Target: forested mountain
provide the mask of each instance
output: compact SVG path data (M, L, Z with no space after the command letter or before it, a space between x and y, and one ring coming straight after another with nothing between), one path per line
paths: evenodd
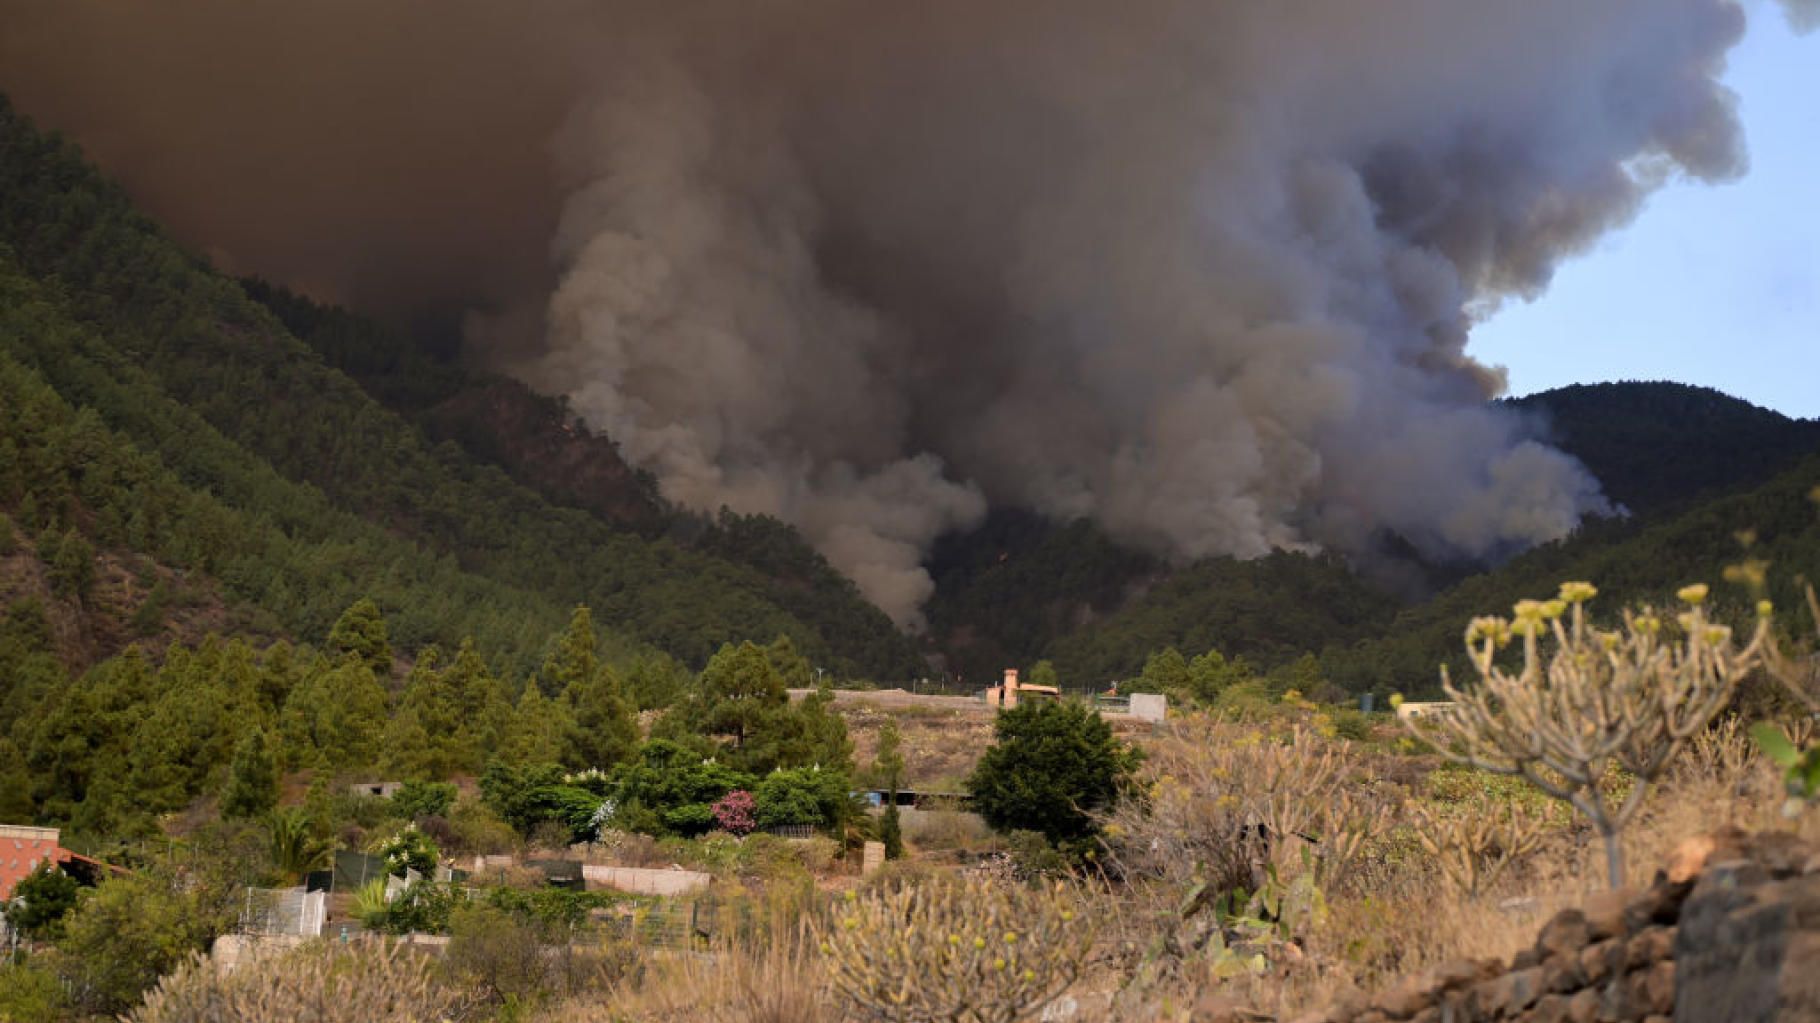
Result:
M1460 626L1474 615L1505 610L1517 599L1547 595L1566 577L1597 580L1612 600L1661 600L1690 579L1717 579L1726 565L1742 557L1733 532L1757 529L1760 553L1788 571L1820 576L1815 516L1803 489L1820 482L1820 422L1791 419L1709 389L1668 383L1575 385L1510 403L1543 423L1556 443L1586 463L1628 515L1586 523L1574 537L1459 577L1458 565L1430 573L1454 581L1412 603L1375 589L1335 559L1282 554L1248 563L1213 558L1174 568L1119 545L1086 521L1061 526L1033 516L998 513L979 533L947 539L936 551L938 590L929 614L937 642L970 677L983 678L1002 666L1048 658L1069 684L1096 685L1137 674L1151 653L1170 647L1192 656L1212 649L1268 670L1317 652L1329 681L1349 691L1426 691L1437 685L1435 667L1456 653ZM1781 584L1785 604L1793 595L1791 574Z
M71 147L0 104L0 372L9 391L0 502L29 538L75 533L98 550L142 553L173 569L201 572L232 603L275 632L318 636L353 597L372 596L384 606L404 647L474 637L496 656L529 665L570 605L585 602L626 647L649 644L697 665L727 639L789 637L817 664L843 675L903 678L921 667L913 645L782 526L734 519L686 526L687 544L674 537L647 485L629 472L625 515L615 517L578 495L556 502L381 404L332 362L341 361L368 380L416 381L418 392L394 398L425 413L498 384L424 366L384 363L406 350L380 348L357 322L317 310L310 330L322 350L336 330L345 343L333 359L299 340L267 306L175 245ZM308 310L293 299L283 311L299 327Z
M1458 620L1544 590L1563 574L1593 578L1618 597L1647 597L1723 566L1732 530L1755 526L1779 560L1807 558L1800 472L1764 483L1820 446L1820 423L1791 420L1703 388L1654 383L1576 386L1512 401L1589 466L1630 514L1468 578L1411 607L1362 582L1337 559L1281 554L1249 564L1216 558L1176 567L1115 542L1095 525L1000 510L978 531L942 539L929 560L937 586L921 651L786 525L766 518L694 515L666 504L651 481L562 405L513 381L459 365L415 336L260 282L228 279L176 246L66 145L0 106L0 379L7 401L0 413L0 508L12 523L3 599L39 601L66 665L80 666L139 640L192 639L204 627L265 637L320 636L351 601L370 596L385 610L400 650L473 638L502 671L526 672L572 605L589 604L615 650L656 649L699 666L724 640L786 636L816 664L846 676L896 681L927 672L922 655L936 654L950 675L982 683L1003 668L1051 658L1070 684L1096 684L1135 673L1157 649L1218 650L1268 669L1319 652L1331 680L1352 689L1419 689L1451 647ZM72 590L68 577L86 550L93 590ZM1762 490L1714 503L1713 496L1761 485Z
M1820 448L1820 421L1793 419L1708 388L1668 382L1626 382L1569 386L1509 401L1509 406L1538 416L1556 444L1582 461L1600 481L1608 497L1635 515L1646 516L1665 510L1690 506L1701 498L1760 484Z
M1670 605L1677 588L1693 582L1712 583L1718 608L1745 615L1754 599L1746 589L1721 584L1727 567L1753 558L1768 562L1769 595L1792 624L1805 610L1799 595L1802 581L1820 582L1820 455L1814 454L1759 488L1702 501L1681 512L1657 517L1591 523L1569 539L1529 551L1497 569L1468 579L1425 602L1402 611L1379 636L1348 649L1331 651L1322 661L1330 679L1350 691L1432 692L1438 688L1437 665L1461 657L1460 637L1465 623L1478 614L1505 613L1519 599L1552 597L1563 580L1591 580L1602 590L1601 605L1612 614L1625 602Z

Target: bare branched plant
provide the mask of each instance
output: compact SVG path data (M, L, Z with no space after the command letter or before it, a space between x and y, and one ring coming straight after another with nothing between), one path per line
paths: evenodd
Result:
M1804 655L1792 655L1773 644L1766 658L1766 666L1770 674L1798 701L1805 707L1810 716L1820 716L1820 651ZM1806 589L1806 598L1815 626L1816 636L1820 638L1820 596L1810 584Z
M1466 898L1475 898L1493 888L1510 867L1541 848L1547 838L1546 819L1517 802L1508 802L1493 810L1469 812L1449 811L1417 803L1409 804L1416 839L1441 874Z
M1078 901L1062 887L1036 889L970 881L962 883L932 882L853 896L819 935L832 990L850 1018L885 1023L1008 1023L1033 1017L1068 989L1084 972L1098 932L1094 920L1080 912Z
M1652 611L1625 612L1623 630L1602 630L1588 623L1585 605L1597 592L1589 583L1567 583L1556 600L1520 602L1513 621L1480 617L1468 627L1464 641L1479 684L1456 689L1444 668L1442 684L1454 707L1405 724L1452 759L1495 773L1519 776L1585 815L1604 843L1609 881L1614 888L1623 885L1622 831L1675 756L1729 704L1740 682L1763 662L1770 635L1770 615L1761 612L1749 638L1740 644L1729 627L1709 620L1703 608L1708 588L1692 585L1679 592L1688 609L1671 623ZM1521 643L1521 666L1513 672L1500 663L1499 652L1515 640ZM1613 767L1630 775L1629 789L1608 786Z

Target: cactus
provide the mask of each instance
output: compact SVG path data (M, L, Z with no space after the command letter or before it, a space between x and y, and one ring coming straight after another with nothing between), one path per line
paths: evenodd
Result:
M1064 993L1082 973L1097 932L1063 887L1034 889L977 881L933 882L863 895L853 894L818 934L834 992L852 1018L880 1023L1008 1023L1033 1016Z
M1448 881L1464 895L1471 899L1491 889L1511 865L1540 848L1546 837L1544 817L1514 801L1497 808L1474 808L1467 812L1443 812L1414 802L1408 806L1415 823L1415 837Z
M1457 689L1443 667L1444 688L1455 707L1405 725L1450 758L1495 773L1521 776L1540 790L1575 807L1591 821L1604 843L1611 886L1623 885L1621 834L1651 787L1684 746L1729 704L1738 684L1763 661L1770 636L1770 615L1761 607L1753 633L1741 644L1728 627L1709 620L1704 611L1707 586L1688 586L1678 593L1688 610L1678 616L1679 635L1671 635L1672 625L1653 611L1626 612L1622 631L1601 630L1588 623L1584 607L1597 591L1588 583L1567 583L1556 600L1519 602L1514 619L1480 618L1470 623L1464 643L1480 684ZM1512 673L1499 660L1499 651L1520 639L1522 668ZM1628 772L1634 784L1614 794L1606 783L1613 767Z

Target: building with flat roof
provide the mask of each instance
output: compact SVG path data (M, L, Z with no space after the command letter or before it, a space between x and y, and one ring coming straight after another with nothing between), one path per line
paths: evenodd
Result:
M70 854L60 847L60 829L9 825L0 825L0 901L10 899L15 885L33 871L39 864L47 859L57 863Z

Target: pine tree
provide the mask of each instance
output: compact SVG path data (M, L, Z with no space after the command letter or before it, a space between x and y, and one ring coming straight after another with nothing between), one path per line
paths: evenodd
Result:
M54 552L50 556L50 578L56 592L61 596L80 600L88 597L93 587L95 575L94 561L95 551L85 538L72 530L66 532L60 540L54 544Z
M888 859L898 859L904 854L898 798L898 792L905 765L901 749L901 733L895 720L888 719L881 729L871 773L887 788L887 802L880 825L879 835Z
M629 758L638 743L638 731L632 708L625 698L620 680L611 667L601 664L595 652L597 641L588 607L576 607L570 622L539 675L549 683L557 687L573 718L576 727L570 734L565 762L576 767L608 768Z
M575 725L565 702L546 699L536 685L527 684L517 706L510 729L501 745L501 758L510 763L521 764L543 764L560 763Z
M600 667L596 649L598 641L588 606L576 606L565 630L559 635L556 645L544 662L539 676L548 695L560 694L578 685L590 683L598 672Z
M345 610L332 628L328 637L328 646L339 653L357 655L376 678L385 679L391 677L392 657L384 618L375 601L363 597Z
M31 796L31 779L23 754L11 740L0 735L0 823L30 823L34 817L34 808Z
M904 852L900 815L896 800L896 793L894 789L891 793L891 798L884 811L879 830L879 838L884 846L886 859L900 859Z
M236 747L221 805L222 816L226 818L254 818L263 816L276 808L279 792L279 783L276 760L264 729L255 727L245 735Z
M788 697L783 680L763 649L747 641L736 647L731 644L724 645L709 662L702 675L700 693L701 713L700 730L708 734L728 738L735 750L742 748L751 736L762 731L788 708Z

